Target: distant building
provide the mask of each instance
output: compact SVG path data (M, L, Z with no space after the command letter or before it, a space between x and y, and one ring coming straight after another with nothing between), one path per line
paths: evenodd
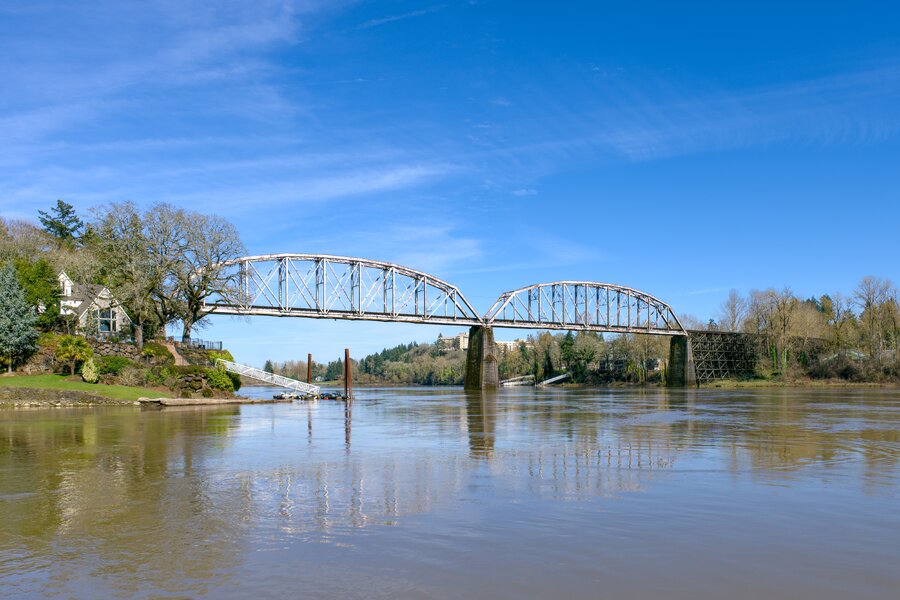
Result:
M439 335L436 344L439 347L446 350L468 350L468 333L462 333L452 337L443 337L440 333Z
M59 272L58 277L61 289L60 312L62 316L72 316L76 317L79 329L86 333L104 336L130 332L132 321L107 288L101 285L83 284L76 283L64 272Z
M531 348L533 345L530 341L521 339L517 339L510 341L505 341L495 340L495 346L499 349L503 351L511 351L518 350L521 345L523 345L527 348Z
M469 334L465 332L452 337L442 337L440 334L437 341L437 346L448 350L467 350L469 346ZM509 341L503 341L495 340L495 344L496 348L502 351L506 351L517 350L521 344L525 344L529 349L532 345L530 341L519 339Z
M466 332L458 334L459 335L455 336L456 344L456 348L460 350L467 350L469 346L469 334Z

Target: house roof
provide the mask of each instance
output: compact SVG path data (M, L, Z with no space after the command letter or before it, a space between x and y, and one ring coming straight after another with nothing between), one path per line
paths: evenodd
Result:
M111 300L111 304L123 312L122 313L130 322L130 318L122 306L117 302L112 294L107 287L99 284L84 284L75 282L62 270L58 276L64 276L71 284L71 295L61 297L66 301L81 302L75 309L79 319L88 311L93 303L105 292Z

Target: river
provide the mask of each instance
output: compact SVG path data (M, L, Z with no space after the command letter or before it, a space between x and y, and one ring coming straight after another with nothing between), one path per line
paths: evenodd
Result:
M518 388L468 396L457 388L359 389L351 407L339 402L149 409L130 407L0 411L0 596L14 598L656 598L804 598L900 598L900 393L896 390L661 390L657 389L569 390ZM271 388L249 388L254 395L271 395Z

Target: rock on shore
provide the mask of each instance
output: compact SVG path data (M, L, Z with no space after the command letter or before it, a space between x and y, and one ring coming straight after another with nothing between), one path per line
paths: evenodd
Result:
M113 399L84 392L64 390L22 388L0 388L0 408L49 407L61 407L103 405L131 405L135 403L131 400Z

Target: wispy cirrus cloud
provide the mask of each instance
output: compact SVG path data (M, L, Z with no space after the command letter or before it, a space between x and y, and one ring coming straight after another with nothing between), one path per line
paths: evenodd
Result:
M377 224L356 224L351 220L347 222L338 246L343 249L335 253L370 257L427 272L439 278L445 278L465 270L465 266L481 261L485 251L482 241L465 231L465 227L460 224L413 218L388 221ZM313 248L317 251L328 252L336 246L334 236L319 236L313 235L304 240L305 247Z
M356 26L354 29L359 30L364 30L407 19L428 15L443 10L449 6L445 4L441 4L426 8L409 12L370 19Z
M163 101L157 94L163 89L175 90L224 82L230 88L224 92L220 89L210 107L217 111L256 87L255 103L259 103L261 90L277 95L265 77L276 67L261 55L275 45L293 43L299 34L298 16L321 5L314 3L287 3L264 0L251 4L240 2L195 3L157 2L131 6L103 3L78 12L52 3L35 9L51 24L66 20L85 25L81 35L42 39L43 52L35 53L28 35L5 40L0 66L6 84L0 98L6 122L0 124L18 140L36 141L67 130L69 126L90 123L116 116L122 110L134 111ZM110 22L122 21L122 32L102 31L108 52L92 52L94 28ZM152 31L123 25L148 21L156 23ZM208 95L195 91L194 103L204 102ZM135 101L135 93L146 94L148 89L154 92Z
M508 117L494 115L490 128L479 122L473 124L472 134L479 142L474 157L482 161L488 157L514 171L547 174L572 161L622 158L639 163L677 156L782 143L801 143L824 145L878 142L900 134L900 114L892 102L900 93L900 60L817 77L742 89L699 89L661 80L651 83L631 80L623 76L613 80L571 82L562 97L575 99L562 103L558 90L515 97Z
M260 204L271 210L302 204L313 204L386 192L404 190L435 183L454 170L450 164L407 164L394 162L365 166L348 166L342 169L331 168L326 172L307 171L290 177L282 175L270 181L260 181L248 173L239 176L232 171L227 180L205 177L196 182L196 174L220 172L219 168L198 167L181 171L179 177L186 181L171 191L172 174L164 170L130 180L125 173L106 167L99 167L82 171L55 168L42 170L39 174L25 175L20 183L13 182L0 185L0 209L6 211L23 203L47 203L46 199L61 195L80 208L127 199L140 199L142 203L165 201L192 207L197 210L220 212L237 216L258 211Z

